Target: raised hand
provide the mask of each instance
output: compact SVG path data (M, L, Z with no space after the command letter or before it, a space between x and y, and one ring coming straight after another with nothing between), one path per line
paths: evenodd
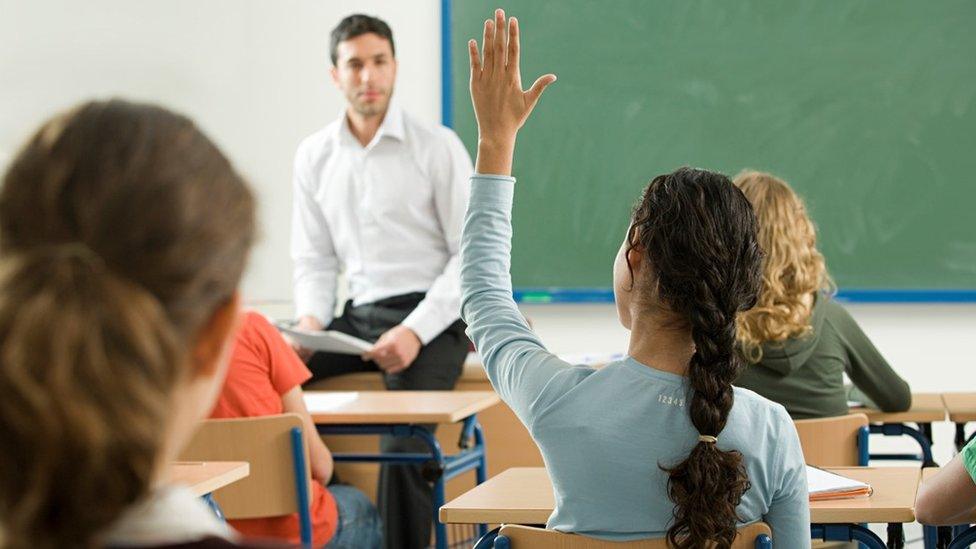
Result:
M553 73L540 76L527 91L523 91L519 66L520 50L518 21L513 17L506 22L504 10L497 9L494 20L485 20L482 52L479 56L476 40L468 42L471 68L470 90L479 129L479 145L476 166L477 173L510 175L516 135L537 103L544 89L557 79Z

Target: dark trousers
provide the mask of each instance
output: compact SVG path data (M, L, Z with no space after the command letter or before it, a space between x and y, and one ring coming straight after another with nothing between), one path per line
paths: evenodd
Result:
M423 477L421 465L381 465L378 489L378 505L383 524L385 546L389 549L409 549L428 547L430 542L432 521L432 485ZM469 346L464 323L458 320L421 349L417 357L410 367L396 374L382 374L387 390L452 390L461 374ZM326 329L339 331L374 343L386 331L402 322L425 296L421 292L388 298L369 304L353 307L351 301L346 303L342 315L334 320ZM382 372L374 362L363 362L359 356L317 352L309 360L308 365L313 374L312 381L349 373L369 371ZM381 451L385 453L408 453L429 451L424 442L414 438L383 436L380 442ZM436 425L427 425L433 433Z

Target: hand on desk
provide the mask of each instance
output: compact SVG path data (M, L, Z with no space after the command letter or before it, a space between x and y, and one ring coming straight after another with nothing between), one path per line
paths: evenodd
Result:
M365 360L373 360L383 370L389 374L401 372L410 366L419 354L422 344L418 336L408 327L401 325L397 325L380 336L373 348L361 357Z

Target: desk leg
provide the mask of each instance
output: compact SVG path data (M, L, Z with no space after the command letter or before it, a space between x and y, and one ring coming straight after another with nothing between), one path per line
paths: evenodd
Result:
M483 450L476 471L476 484L479 485L483 483L487 480L487 460L486 458L487 452ZM479 423L475 422L474 430L475 446L485 448L483 431ZM478 524L477 529L479 537L484 537L487 533L487 524Z
M887 549L903 549L905 544L903 523L889 523L887 527Z
M945 545L941 544L941 535L940 528L938 527L926 525L922 525L923 533L923 545L924 549L944 549ZM948 541L945 542L947 545Z
M444 476L445 462L439 442L429 430L415 425L411 430L411 435L424 441L429 447L431 451L431 460L438 470L432 486L433 519L435 531L435 549L447 549L448 545L446 525L440 521L438 516L439 510L445 503L445 480Z

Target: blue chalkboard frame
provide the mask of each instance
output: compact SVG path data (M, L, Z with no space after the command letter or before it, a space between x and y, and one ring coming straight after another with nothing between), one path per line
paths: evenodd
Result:
M839 300L852 303L976 303L976 289L873 289L841 288L836 295ZM454 96L452 66L452 5L454 0L441 0L441 117L443 125L452 128L454 124L453 111ZM614 299L612 290L608 288L516 288L513 293L516 300L521 303L612 303Z

